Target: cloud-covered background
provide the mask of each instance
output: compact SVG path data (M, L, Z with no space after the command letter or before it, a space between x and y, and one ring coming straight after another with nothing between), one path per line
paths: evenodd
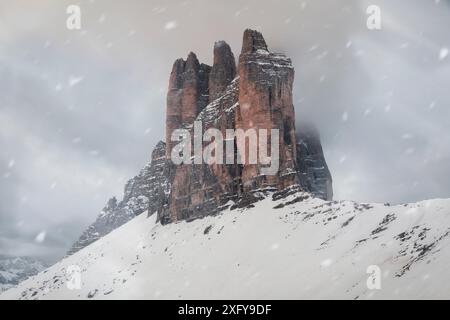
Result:
M450 196L450 7L450 1L427 0L370 1L342 0L277 1L245 0L241 1L219 0L162 1L144 0L122 1L98 0L72 1L50 0L0 0L0 254L37 256L52 261L61 256L89 223L93 221L109 197L122 195L123 186L149 159L152 148L164 136L165 98L169 74L174 60L194 50L202 62L211 64L213 42L226 39L238 57L244 28L261 29L271 50L284 52L292 58L296 71L294 95L298 121L311 119L320 129L327 160L333 175L336 199L400 203ZM79 4L82 11L82 30L72 32L66 28L66 7L71 4ZM371 31L366 28L366 9L371 3L381 6L382 31Z

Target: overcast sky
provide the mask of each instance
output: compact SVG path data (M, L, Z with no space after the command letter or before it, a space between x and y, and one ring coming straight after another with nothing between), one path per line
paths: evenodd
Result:
M296 72L294 95L297 120L311 120L319 127L327 160L333 176L335 198L361 201L403 203L450 195L450 2L442 0L369 0L250 1L210 0L170 1L135 0L125 1L0 0L0 254L30 255L53 260L62 255L113 195L121 197L124 184L148 161L153 146L164 137L165 98L172 62L194 50L202 62L211 64L213 43L217 40L227 40L238 57L244 29L250 27L262 31L271 50L284 52L292 58ZM69 4L79 4L82 11L82 30L72 32L66 28L66 9ZM371 3L381 7L382 30L372 32L366 28L366 9Z

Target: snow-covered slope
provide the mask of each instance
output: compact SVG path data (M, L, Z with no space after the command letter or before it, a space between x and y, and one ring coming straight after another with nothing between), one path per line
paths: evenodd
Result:
M119 298L158 299L168 298L179 299L279 299L342 298L347 299L410 298L450 298L450 200L433 200L407 205L360 204L348 201L330 202L312 198L308 194L295 192L281 199L270 196L246 209L227 209L218 216L163 226L155 223L155 216L141 215L101 239L18 286L0 295L0 299L115 299ZM74 264L81 269L81 286L79 290L68 290L66 269ZM372 290L367 287L367 267L377 265L381 271L381 290Z

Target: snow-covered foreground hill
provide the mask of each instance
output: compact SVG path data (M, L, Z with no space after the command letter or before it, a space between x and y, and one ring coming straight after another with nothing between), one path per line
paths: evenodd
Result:
M155 223L155 214L149 218L144 215L139 216L108 235L43 272L0 295L1 299L220 299L313 299L317 298L360 299L399 298L450 298L450 200L432 200L408 205L358 204L350 201L330 202L314 199L303 193L294 193L283 199L273 200L270 196L247 209L228 209L218 216L163 226ZM367 267L377 265L381 271L381 290L369 289ZM67 268L76 265L81 269L81 288L69 290Z

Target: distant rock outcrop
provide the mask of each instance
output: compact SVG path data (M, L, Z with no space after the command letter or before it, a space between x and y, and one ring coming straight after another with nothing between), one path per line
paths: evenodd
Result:
M227 87L236 76L236 64L234 56L232 51L229 45L224 41L217 41L214 46L214 61L213 66L210 73L209 80L209 101L211 102L215 100L221 96Z
M310 124L302 123L297 131L297 170L301 176L301 180L304 185L304 188L315 196L324 200L332 201L333 197L332 177L327 165L320 140L320 136L318 130Z

